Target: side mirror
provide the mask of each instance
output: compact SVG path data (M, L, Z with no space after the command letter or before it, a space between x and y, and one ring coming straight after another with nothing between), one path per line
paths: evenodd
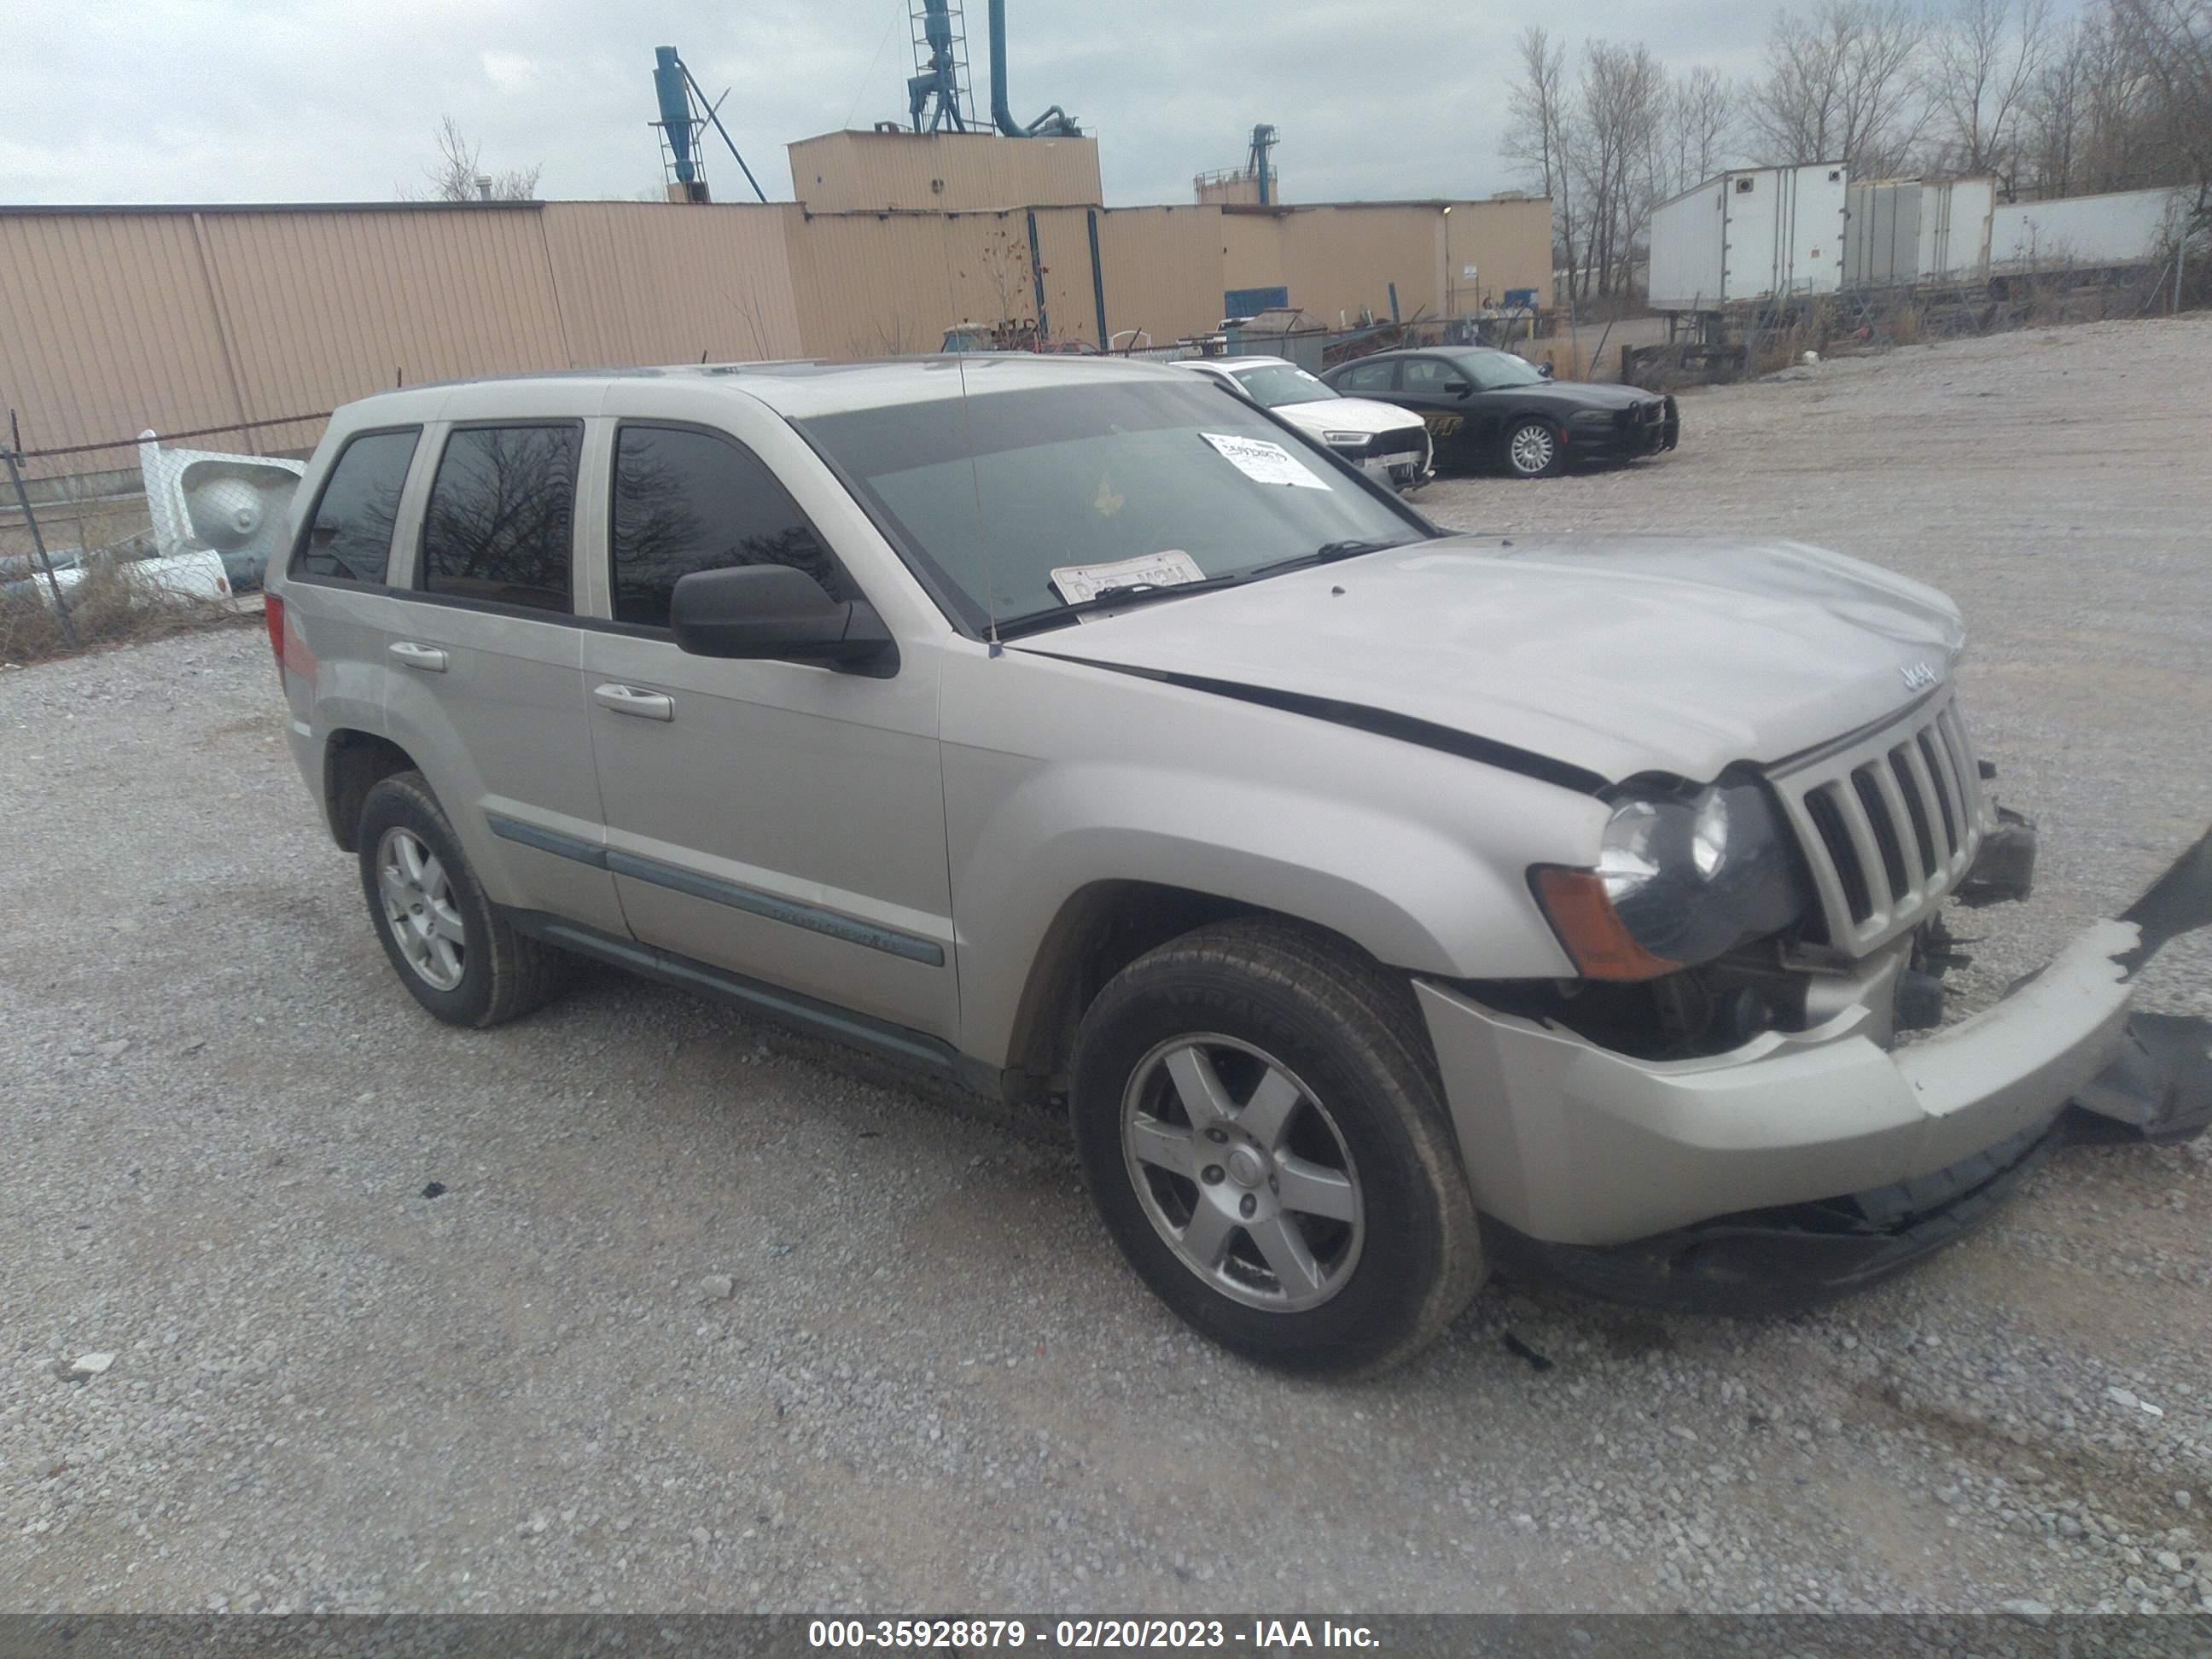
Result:
M1470 383L1464 380L1453 380L1446 382L1445 390L1448 394L1462 399L1471 395L1473 388Z
M1554 377L1554 368L1552 362L1547 361L1538 366L1538 372L1542 379L1548 380Z
M815 580L799 568L781 564L761 564L695 572L678 580L671 599L671 627L679 648L687 653L714 658L786 660L860 669L883 678L896 672L897 659L894 641L876 611L866 601L835 601Z

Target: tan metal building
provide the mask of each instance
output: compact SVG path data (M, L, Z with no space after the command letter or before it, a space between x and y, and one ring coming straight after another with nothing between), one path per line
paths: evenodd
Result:
M1530 288L1548 297L1551 257L1551 204L1541 198L1270 206L1237 205L1224 208L1224 288L1233 289L1285 287L1292 303L1333 327L1393 315L1390 289L1395 283L1399 318L1437 317L1469 312L1514 289Z
M994 133L846 130L799 141L787 146L795 198L816 214L875 210L957 211L1034 206L1096 206L1103 203L1097 141L1087 137L1008 140Z
M1438 316L1515 287L1544 287L1549 264L1549 207L1542 201L1103 208L1094 141L843 132L791 146L805 205L611 202L178 208L0 208L0 406L20 411L25 447L34 451L319 413L395 382L657 362L884 356L935 349L951 325L1042 318L1050 337L1101 346L1128 331L1160 346L1216 326L1229 289L1285 287L1293 304L1329 325L1389 316L1393 284L1401 317ZM307 419L221 440L219 447L283 453L312 445L320 422ZM32 462L33 473L105 471L132 464L122 451ZM891 205L917 191L933 205Z
M18 413L26 448L38 450L328 411L336 404L393 385L483 374L699 360L748 360L804 355L789 261L797 206L521 204L0 210L0 404ZM320 421L276 425L217 446L281 453L313 445ZM31 464L33 473L107 471L134 464L122 453Z

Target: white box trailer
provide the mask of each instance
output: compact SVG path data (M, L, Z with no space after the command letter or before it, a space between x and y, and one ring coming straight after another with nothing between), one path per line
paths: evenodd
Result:
M1919 277L1923 207L1926 191L1917 178L1851 181L1848 192L1848 215L1844 234L1844 282L1852 288L1875 288L1911 284Z
M1845 281L1849 286L1862 288L1974 283L1987 276L1995 182L1987 177L1929 181L1917 178L1856 181L1850 185L1850 215L1845 233Z
M1729 171L1656 208L1650 230L1650 302L1655 310L1712 313L1736 304L1831 295L1843 284L1848 184L1841 162Z
M1984 280L1989 273L1996 186L1993 178L1976 177L1923 183L1918 222L1917 280L1926 283L1972 283Z
M2064 269L2108 269L2147 264L2160 258L2186 216L2188 203L2181 190L2161 188L1997 205L1992 217L1991 268L1997 274L2014 274Z

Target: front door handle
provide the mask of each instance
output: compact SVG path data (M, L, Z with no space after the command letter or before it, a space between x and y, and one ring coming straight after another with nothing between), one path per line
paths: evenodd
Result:
M663 721L672 721L676 708L672 696L614 682L596 686L592 696L601 706L618 714Z
M430 672L446 672L447 666L447 654L444 650L407 641L393 642L389 647L390 656L404 665Z

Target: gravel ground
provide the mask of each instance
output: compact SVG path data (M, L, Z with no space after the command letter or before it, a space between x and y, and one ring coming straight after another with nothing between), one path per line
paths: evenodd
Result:
M0 1195L0 1605L8 1608L1898 1609L2212 1607L2212 1160L2202 1148L2063 1153L1982 1234L1904 1279L1812 1316L1760 1322L1651 1317L1532 1287L1497 1285L1410 1370L1358 1388L1294 1382L1255 1371L1189 1338L1123 1268L1089 1215L1066 1153L879 1082L685 995L600 974L548 1013L487 1035L433 1025L392 979L280 744L275 675L258 634L238 629L0 675L8 785L0 803L4 1184ZM1686 447L1654 465L1557 482L1449 481L1427 492L1437 516L1492 530L1646 528L1793 535L1869 556L1948 587L1977 628L1964 696L2008 798L2041 818L2044 884L2033 906L1971 918L1987 939L1970 1002L2130 896L2212 817L2209 678L2211 322L2100 325L1906 352L1686 398ZM2160 960L2145 997L2154 1006L2212 1012L2203 949Z

